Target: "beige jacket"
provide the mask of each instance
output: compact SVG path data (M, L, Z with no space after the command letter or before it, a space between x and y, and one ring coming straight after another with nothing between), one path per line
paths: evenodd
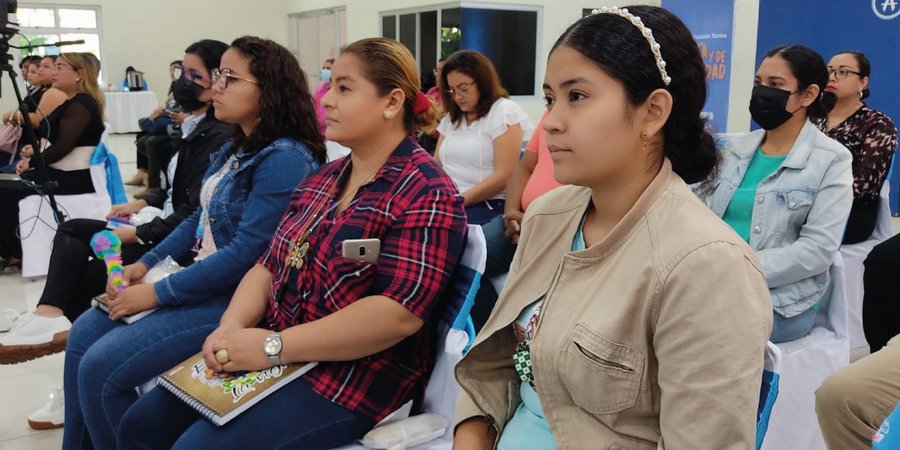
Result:
M512 324L526 306L546 295L537 334L531 346L537 392L559 449L661 449L694 450L754 449L756 416L765 348L770 333L773 313L766 282L753 252L745 242L698 200L666 160L661 170L631 210L603 241L583 251L571 252L572 239L591 198L589 189L564 186L538 199L528 210L505 290L470 352L456 368L456 378L463 389L457 409L457 423L474 416L486 416L500 433L519 403L519 382L512 364L516 344Z

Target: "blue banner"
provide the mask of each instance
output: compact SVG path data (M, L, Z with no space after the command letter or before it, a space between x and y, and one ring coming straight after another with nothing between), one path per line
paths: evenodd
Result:
M662 0L661 6L676 14L689 28L698 44L707 71L708 97L703 112L709 119L714 132L723 133L727 131L732 44L734 0Z
M819 0L760 0L757 48L757 67L763 56L771 49L784 44L801 44L812 48L821 54L826 62L836 53L847 50L857 50L865 53L871 63L871 73L869 85L871 97L866 100L867 104L889 116L897 124L900 119L900 97L897 86L897 76L900 72L900 59L897 52L897 44L900 38L900 0L859 0L824 4ZM895 156L893 173L891 179L891 210L896 214L900 197L900 159Z

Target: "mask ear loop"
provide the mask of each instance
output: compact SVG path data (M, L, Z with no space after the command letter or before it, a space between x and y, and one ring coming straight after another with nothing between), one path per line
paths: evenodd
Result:
M795 110L789 113L792 115L796 114L796 113L802 109L807 108L813 104L811 104L805 107L803 106L801 101L801 106L799 107ZM820 100L821 100L822 96L823 96L824 92L821 92L817 100L813 102ZM789 95L792 96L799 93L801 91L797 91L793 92Z

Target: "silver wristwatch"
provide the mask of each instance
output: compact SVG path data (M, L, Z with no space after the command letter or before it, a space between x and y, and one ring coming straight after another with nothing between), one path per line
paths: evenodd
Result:
M264 346L264 350L269 360L273 366L281 365L280 354L282 350L282 342L280 333L274 333L266 338Z

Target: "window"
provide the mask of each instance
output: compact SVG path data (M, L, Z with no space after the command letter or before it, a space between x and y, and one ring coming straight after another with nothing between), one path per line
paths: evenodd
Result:
M474 8L463 7L462 12L462 33L461 48L479 51L493 62L504 86L511 95L534 95L536 90L535 80L537 56L536 49L538 12L534 10L525 10Z
M423 89L434 85L433 71L438 61L461 49L475 50L484 54L493 62L504 85L512 96L534 96L538 90L536 82L536 65L539 51L538 34L541 7L521 7L501 5L458 3L444 7L432 7L421 9L383 12L381 19L383 36L395 39L404 44L416 58L422 78Z
M39 5L18 6L16 17L21 33L18 44L22 49L22 56L31 55L53 55L65 52L85 52L94 53L102 62L101 47L100 7L87 7ZM65 41L77 41L82 39L84 44L66 45L61 47L53 46L40 46ZM103 84L102 70L99 83Z
M323 62L327 59L336 57L341 47L347 43L346 32L346 8L334 8L289 16L292 52L294 51L300 63L301 67L307 75L311 90L315 89L321 82L321 69Z

